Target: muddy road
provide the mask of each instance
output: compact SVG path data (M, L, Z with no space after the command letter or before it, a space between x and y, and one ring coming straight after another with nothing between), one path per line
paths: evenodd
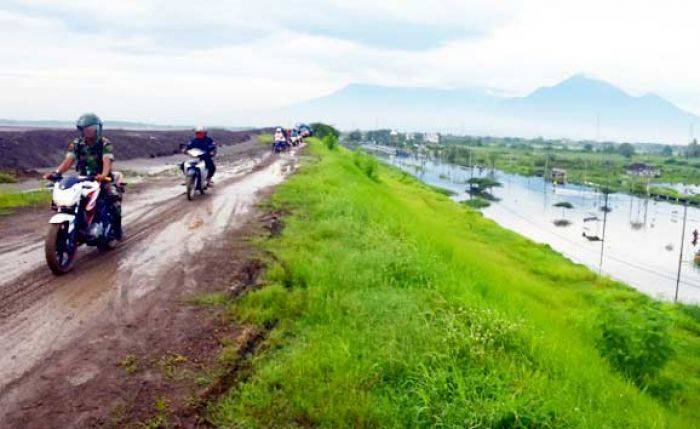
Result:
M255 142L234 147L220 156L215 187L192 202L186 200L181 176L172 167L174 159L133 161L118 165L138 174L148 171L125 195L123 209L126 239L115 249L102 254L91 248L82 248L74 270L65 276L55 277L46 266L43 254L43 238L51 212L47 210L30 210L0 219L0 380L0 427L38 427L60 423L64 427L98 426L110 399L98 400L99 385L93 383L94 394L75 405L70 405L73 398L61 398L84 388L89 391L90 382L111 377L105 363L136 349L158 348L158 334L179 338L193 328L191 316L174 307L189 295L208 291L212 285L229 281L236 251L230 248L240 230L256 215L256 206L262 194L281 182L296 168L297 152L274 156ZM170 330L180 323L184 324L176 333Z

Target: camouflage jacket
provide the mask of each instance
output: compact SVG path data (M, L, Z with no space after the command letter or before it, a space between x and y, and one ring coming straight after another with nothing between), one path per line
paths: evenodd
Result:
M102 173L103 167L103 157L107 156L110 160L114 160L112 144L108 139L103 137L98 142L91 146L87 144L83 138L77 138L68 143L67 156L74 159L76 171L82 175L93 175Z

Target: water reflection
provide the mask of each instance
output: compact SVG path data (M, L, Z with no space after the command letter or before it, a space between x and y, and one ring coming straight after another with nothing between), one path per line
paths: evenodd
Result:
M554 186L539 177L527 177L484 169L472 169L421 157L398 157L378 152L388 162L416 176L427 183L454 191L456 200L470 198L466 192L469 177L482 177L490 173L503 187L493 189L493 194L501 200L483 210L484 215L505 227L539 242L546 243L572 260L598 271L602 243L594 238L602 236L605 196L590 187L574 185ZM682 224L683 207L622 194L610 194L608 204L611 210L607 214L606 237L602 272L654 297L672 301L675 292ZM688 209L686 237L683 247L679 300L688 303L700 303L700 272L692 261L697 248L691 244L692 231L700 228L700 210L692 207ZM563 211L553 204L566 201L574 207ZM556 227L553 221L564 218L570 222L568 226Z

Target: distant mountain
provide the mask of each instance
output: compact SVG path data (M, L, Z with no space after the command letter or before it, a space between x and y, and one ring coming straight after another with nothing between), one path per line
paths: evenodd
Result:
M657 95L649 94L638 97L629 94L611 84L582 75L576 75L553 86L540 88L525 97L502 97L491 95L484 89L466 90L455 90L427 88L392 87L374 85L352 84L328 96L266 112L268 118L297 118L301 120L324 120L345 129L385 127L402 129L510 136L591 139L642 142L688 143L691 123L700 131L700 117L679 108Z

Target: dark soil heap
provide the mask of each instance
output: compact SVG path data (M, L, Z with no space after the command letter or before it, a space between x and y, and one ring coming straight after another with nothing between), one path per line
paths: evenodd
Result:
M0 171L7 171L20 173L37 168L56 166L64 156L68 142L77 136L76 130L67 129L35 129L2 131L0 128ZM170 155L179 151L181 145L186 144L193 136L193 132L189 130L152 131L144 130L115 130L105 129L104 135L111 140L114 146L115 157L119 160ZM232 131L220 129L211 129L208 134L220 145L231 145L247 141L253 135L258 134L264 130Z

